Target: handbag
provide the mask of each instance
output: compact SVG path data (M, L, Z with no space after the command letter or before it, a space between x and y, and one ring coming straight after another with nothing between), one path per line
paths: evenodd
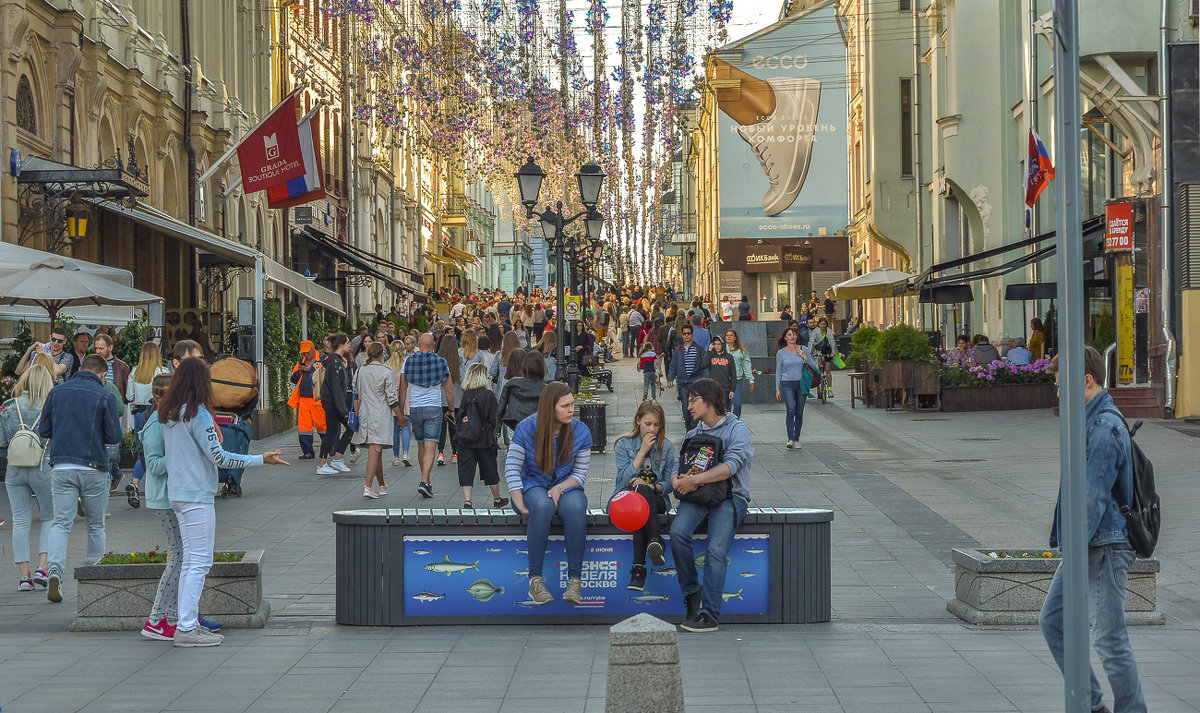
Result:
M347 417L347 428L352 432L357 432L360 427L360 420L356 410L355 404L358 400L357 393L357 382L356 379L352 391L351 409Z
M701 473L723 460L724 443L717 437L707 434L697 434L686 439L681 447L678 474ZM689 493L677 493L677 499L711 509L732 496L732 479L728 478L720 481L703 484Z
M585 354L580 356L580 366L593 367L600 365L597 356L593 354Z

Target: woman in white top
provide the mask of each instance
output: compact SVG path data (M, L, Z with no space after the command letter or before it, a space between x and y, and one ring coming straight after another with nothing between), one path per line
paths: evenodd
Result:
M134 466L131 482L126 486L127 499L130 506L134 508L140 507L139 488L145 473L145 466L141 451L140 434L151 408L152 396L152 384L155 377L169 372L162 362L161 350L156 342L149 341L144 343L139 361L128 378L125 396L130 405L133 418L133 430L138 440L138 458Z

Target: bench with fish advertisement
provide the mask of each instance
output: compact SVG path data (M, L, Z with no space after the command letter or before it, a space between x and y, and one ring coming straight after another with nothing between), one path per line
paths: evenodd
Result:
M561 600L567 584L566 557L562 536L550 536L543 574L555 601L539 607L528 599L528 545L524 535L467 536L404 536L404 612L406 616L474 616L490 614L555 615L629 615L645 612L659 616L680 614L685 611L669 541L663 567L648 564L645 591L628 591L632 553L632 535L588 535L584 558L582 582L583 603L574 606ZM728 556L722 614L767 614L769 610L769 536L764 534L737 534ZM701 578L706 560L706 538L699 534L693 542Z

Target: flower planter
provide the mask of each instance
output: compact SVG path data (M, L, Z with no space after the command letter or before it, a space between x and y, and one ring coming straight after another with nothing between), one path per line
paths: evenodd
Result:
M78 583L77 616L69 628L73 631L113 631L142 629L152 605L165 564L98 565L75 567L74 578ZM229 628L263 628L269 615L269 606L262 596L262 550L247 550L241 562L214 562L206 581L200 604L200 612Z
M949 386L941 388L941 411L946 412L984 411L1053 408L1058 402L1056 387L1054 383L1027 383L1025 384L1004 384L985 387L969 387Z
M909 388L913 385L912 380L912 375L915 364L911 362L895 362L885 362L880 365L880 388L885 389L899 390Z
M955 598L947 602L947 609L960 619L973 624L1005 624L1030 625L1037 624L1040 610L1055 572L1061 562L1060 558L991 558L985 550L955 548L952 552L955 569ZM1126 620L1129 625L1165 624L1165 615L1156 610L1156 577L1161 564L1155 559L1136 559L1130 567L1127 587ZM1037 552L1032 550L1005 550L1012 553Z

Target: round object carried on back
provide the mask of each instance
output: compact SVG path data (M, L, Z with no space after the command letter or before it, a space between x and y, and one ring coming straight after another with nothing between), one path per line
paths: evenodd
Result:
M238 411L258 396L259 386L257 374L253 365L245 361L232 357L228 357L215 362L211 368L211 374L215 406L220 409Z
M617 494L609 503L609 515L613 525L624 531L631 532L641 529L646 523L650 515L650 508L646 499L639 493L627 490Z

